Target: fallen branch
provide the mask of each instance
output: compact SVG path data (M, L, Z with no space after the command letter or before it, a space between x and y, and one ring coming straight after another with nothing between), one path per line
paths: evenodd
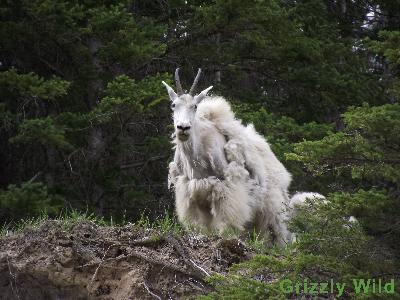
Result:
M135 251L131 251L126 255L121 255L117 257L113 258L104 259L101 263L104 268L110 267L106 263L124 260L131 258L136 258L144 261L150 264L159 266L181 274L201 280L206 276L197 272L193 272L193 270L186 270L180 266L175 265L155 258L151 258L146 256L145 255ZM75 267L79 269L88 268L96 266L99 267L98 262L94 262L92 263L88 263L84 265Z
M146 247L151 246L157 246L166 241L165 240L164 238L160 236L151 236L153 237L148 237L136 240L132 240L117 242L112 240L102 239L89 239L81 240L79 241L83 244L97 244L108 245L111 247L109 248L116 247L129 247L142 246Z
M102 259L98 265L98 266L95 271L95 272L92 277L91 281L87 288L88 290L88 295L89 297L91 292L92 286L93 284L95 279L97 276L99 270L104 261L105 257L107 254L111 246L109 246L105 252L102 258Z
M128 245L131 246L143 246L158 245L166 240L163 237L159 236L152 236L154 237L145 238L128 242Z
M148 293L154 297L159 300L163 299L162 298L151 291L149 287L147 285L145 281L144 280L143 284Z
M205 269L198 265L191 259L188 260L191 262L192 266L196 267L197 268L201 271L207 276L211 276L210 275Z
M132 251L129 255L125 256L124 258L134 257L145 261L151 264L157 265L182 274L198 279L202 280L205 276L202 274L193 270L186 270L180 266L175 265L155 258L150 258L140 253Z
M183 244L178 242L178 240L171 235L169 235L165 237L165 241L169 242L180 255L187 265L191 267L199 276L202 280L205 276L210 276L210 274L203 268L197 265L190 257L188 250L184 248Z

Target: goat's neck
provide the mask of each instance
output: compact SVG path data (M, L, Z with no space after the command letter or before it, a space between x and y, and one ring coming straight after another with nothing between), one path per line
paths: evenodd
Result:
M177 145L180 149L181 153L190 161L197 160L199 159L199 155L201 152L202 143L201 142L201 131L199 127L202 125L195 123L192 127L192 131L190 137L187 141L182 142L182 141L177 140Z
M177 150L180 152L183 171L187 177L191 179L196 178L203 178L211 176L215 176L219 177L223 174L223 169L226 164L223 147L224 143L223 138L215 129L212 124L207 124L209 123L199 121L198 123L195 123L191 130L192 130L190 138L186 142L177 141Z
M207 177L209 176L208 165L205 159L204 155L205 151L204 146L202 142L203 136L202 124L194 122L191 129L191 133L189 139L186 141L181 141L177 140L177 149L180 153L181 161L181 166L185 175L190 179L197 179Z

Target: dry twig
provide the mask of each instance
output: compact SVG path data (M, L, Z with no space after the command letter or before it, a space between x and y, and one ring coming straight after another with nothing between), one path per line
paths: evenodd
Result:
M197 265L190 257L187 249L185 248L184 248L183 244L178 242L178 240L171 235L169 235L165 237L165 241L169 242L180 255L185 262L197 275L197 277L202 279L206 276L210 275L205 269Z
M163 299L162 298L151 291L149 287L147 285L145 281L144 280L143 284L148 293L152 295L154 297L159 300Z
M106 256L108 252L111 247L110 245L105 252L102 258L102 259L98 265L98 266L95 271L95 272L92 277L91 281L87 288L88 290L88 296L90 296L91 291L94 281L97 276L99 270L104 261L105 257Z

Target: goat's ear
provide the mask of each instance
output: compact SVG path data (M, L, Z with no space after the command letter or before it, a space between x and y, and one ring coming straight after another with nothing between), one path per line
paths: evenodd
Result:
M214 87L212 86L209 87L194 97L195 102L198 103L202 101L207 95L208 91L212 89Z
M178 96L174 91L166 82L162 81L162 82L167 89L169 96L171 101L174 101Z

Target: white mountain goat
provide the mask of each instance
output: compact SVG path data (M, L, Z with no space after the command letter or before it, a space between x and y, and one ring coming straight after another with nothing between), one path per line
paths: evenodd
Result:
M291 181L291 175L276 157L263 137L257 133L252 125L244 126L234 115L229 104L224 98L206 96L212 85L193 97L193 93L201 73L200 68L189 93L184 93L179 78L179 68L175 73L177 93L166 83L162 82L166 87L171 101L175 132L174 137L175 151L174 160L169 165L169 186L173 185L175 190L176 209L179 220L183 223L223 231L229 228L233 228L241 230L253 228L265 236L272 235L276 243L285 245L292 237L286 226L286 209L289 204L288 187ZM308 196L296 195L296 204Z

